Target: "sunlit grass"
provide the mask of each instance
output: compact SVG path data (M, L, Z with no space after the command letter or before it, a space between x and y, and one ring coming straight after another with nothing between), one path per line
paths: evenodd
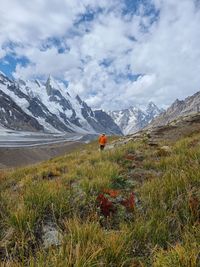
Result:
M0 248L5 261L2 266L100 266L167 266L186 266L196 267L199 263L199 237L200 233L198 217L198 203L190 204L193 199L200 200L200 145L198 141L200 135L196 134L181 140L175 144L170 144L172 150L171 154L163 155L155 148L148 147L146 142L130 142L114 149L100 152L96 143L94 142L70 154L30 167L0 172ZM111 227L107 229L101 226L96 199L98 195L108 188L116 189L115 185L119 182L118 190L122 190L124 194L134 190L140 201L140 206L136 208L130 220L123 219L124 213L119 216L116 229ZM37 232L45 221L52 221L62 232L63 238L61 246L44 249ZM152 179L143 179L143 182L130 187L128 181L130 172L134 173L133 163L126 159L126 154L138 154L138 150L144 157L137 167L143 170L153 171ZM111 218L107 218L103 221L109 225ZM155 171L160 174L154 176ZM123 181L127 183L122 186Z

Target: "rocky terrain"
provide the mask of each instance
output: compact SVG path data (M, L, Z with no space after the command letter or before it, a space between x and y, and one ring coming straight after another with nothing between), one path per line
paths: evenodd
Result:
M182 116L190 115L199 113L200 111L200 92L198 92L193 95L189 97L188 97L184 100L178 100L178 99L165 111L159 116L157 117L151 122L150 127L165 125L178 118Z
M119 145L125 144L131 141L138 140L143 140L144 137L150 146L155 146L155 147L159 144L157 143L163 142L167 144L170 144L175 142L180 139L191 135L200 132L200 113L180 117L173 121L172 121L166 125L151 127L146 128L134 134L123 137L122 137L117 141L112 142L107 148L107 149L111 149Z

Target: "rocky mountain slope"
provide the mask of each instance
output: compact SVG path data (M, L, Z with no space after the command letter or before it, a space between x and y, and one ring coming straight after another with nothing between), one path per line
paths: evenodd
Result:
M2 127L18 130L34 131L57 132L66 132L91 133L97 133L104 132L108 134L122 134L120 129L110 117L109 119L112 125L110 128L103 121L105 117L104 113L98 113L98 117L96 114L85 102L81 100L79 96L74 97L69 94L65 85L56 81L50 76L45 84L42 84L38 81L27 81L19 80L17 81L11 80L2 73L0 73L0 123Z
M150 127L165 125L178 118L178 117L195 114L199 112L200 110L200 92L198 92L193 95L188 97L184 100L178 100L178 99L164 112L161 115L154 119L150 125Z
M148 125L156 116L160 115L163 111L163 110L158 108L153 102L150 102L147 107L143 110L139 108L135 107L131 107L128 109L121 110L117 111L111 111L107 113L112 117L115 122L120 128L125 135L134 133Z

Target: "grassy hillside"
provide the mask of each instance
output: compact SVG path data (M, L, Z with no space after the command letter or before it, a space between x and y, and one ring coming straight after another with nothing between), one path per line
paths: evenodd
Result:
M161 142L158 147L149 146L145 138L138 141L132 141L102 153L97 150L97 144L93 143L68 155L32 167L2 172L0 178L0 252L1 266L54 266L74 266L79 267L86 266L116 266L193 267L200 266L200 226L199 222L200 184L200 134L195 134L189 137L182 139L166 148L162 148L165 143Z

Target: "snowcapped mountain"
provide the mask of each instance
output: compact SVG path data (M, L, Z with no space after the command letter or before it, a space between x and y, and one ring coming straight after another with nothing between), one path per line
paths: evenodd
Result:
M85 102L81 100L79 96L74 97L69 94L65 85L55 80L51 77L49 77L45 85L37 81L11 80L2 73L0 73L0 123L2 127L17 130L39 131L52 132L65 132L88 133L97 133L104 132L108 134L122 134L118 126L112 121L115 126L115 128L106 127L104 123L102 123L101 119Z
M156 116L160 115L160 114L164 111L160 109L152 102L151 101L145 109L141 109L136 107L131 107L128 109L121 110L117 111L109 111L108 114L112 117L114 121L120 128L125 135L134 133L148 125Z

